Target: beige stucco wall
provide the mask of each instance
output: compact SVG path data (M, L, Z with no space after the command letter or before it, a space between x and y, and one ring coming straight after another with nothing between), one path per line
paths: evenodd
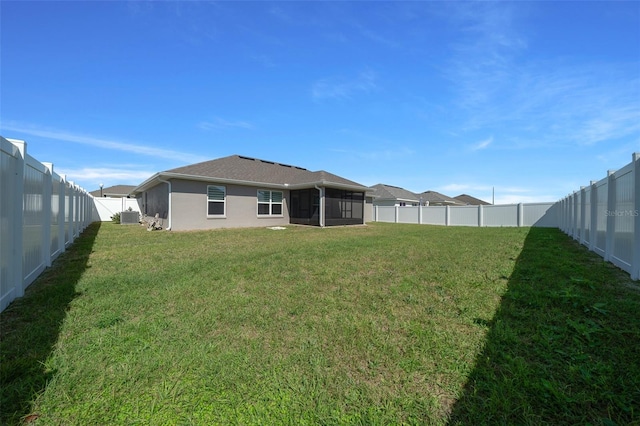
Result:
M207 218L207 187L208 183L173 179L172 184L171 209L171 229L177 231L186 230L225 228L281 226L289 225L289 214L288 209L289 191L283 190L283 217L257 217L257 190L265 188L226 184L226 212L226 218Z
M370 197L365 197L364 214L364 219L365 223L368 223L373 221L374 214L372 213L374 212L373 199Z

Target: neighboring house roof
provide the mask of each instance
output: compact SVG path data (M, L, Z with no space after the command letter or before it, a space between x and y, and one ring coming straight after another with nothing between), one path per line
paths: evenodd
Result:
M376 184L370 188L374 190L373 195L377 200L394 200L410 202L419 202L419 196L412 192L402 188L390 185L382 184Z
M424 202L428 201L430 205L467 205L461 201L455 199L442 194L435 191L426 191L418 195Z
M465 194L461 194L453 198L460 201L468 205L491 205L491 203L489 203L469 195Z
M116 185L104 188L95 190L90 192L91 195L95 197L101 197L101 193L103 197L127 197L136 187L133 185Z
M294 189L311 187L318 185L352 190L365 191L369 188L352 181L324 171L317 171L313 172L301 167L284 164L238 155L230 156L185 166L157 173L135 188L134 192L141 192L155 185L162 179L176 178L215 182L242 184L246 185Z

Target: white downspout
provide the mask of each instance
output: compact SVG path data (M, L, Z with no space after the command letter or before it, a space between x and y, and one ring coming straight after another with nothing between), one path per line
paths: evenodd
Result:
M319 191L319 223L320 227L324 228L324 200L323 191L321 187L320 188L317 184L313 186Z
M172 195L172 188L171 181L167 180L163 180L162 178L158 178L159 181L168 184L168 213L167 211L168 219L168 225L165 229L169 231L171 230L172 223L171 219L172 215L171 216Z

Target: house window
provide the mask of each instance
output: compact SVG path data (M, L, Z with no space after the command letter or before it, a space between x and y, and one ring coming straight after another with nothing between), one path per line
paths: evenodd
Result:
M258 190L257 194L258 208L258 216L281 216L283 211L282 207L283 199L283 192L279 191L262 190Z
M226 186L207 185L207 216L225 216L226 206Z

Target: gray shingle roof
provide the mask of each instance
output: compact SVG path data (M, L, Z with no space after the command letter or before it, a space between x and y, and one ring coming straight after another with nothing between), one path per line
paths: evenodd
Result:
M109 196L113 197L114 196L125 197L131 193L137 186L131 185L115 185L108 187L102 188L102 191L99 189L90 192L91 195L95 197L101 197L101 191L103 196Z
M313 172L301 167L248 157L237 155L230 156L186 166L165 171L161 174L178 174L187 177L199 177L215 179L234 180L242 182L274 184L279 185L287 184L291 186L317 183L322 182L326 185L351 186L367 188L355 182L324 171L317 171Z
M466 194L462 194L455 197L453 198L469 205L492 205L489 203L472 196Z
M398 187L390 185L381 184L377 184L371 187L374 191L374 196L379 199L382 200L388 199L393 200L409 201L418 202L420 197L416 194L403 188Z
M426 191L418 195L426 202L427 201L432 205L466 205L461 201L457 200L435 191Z

